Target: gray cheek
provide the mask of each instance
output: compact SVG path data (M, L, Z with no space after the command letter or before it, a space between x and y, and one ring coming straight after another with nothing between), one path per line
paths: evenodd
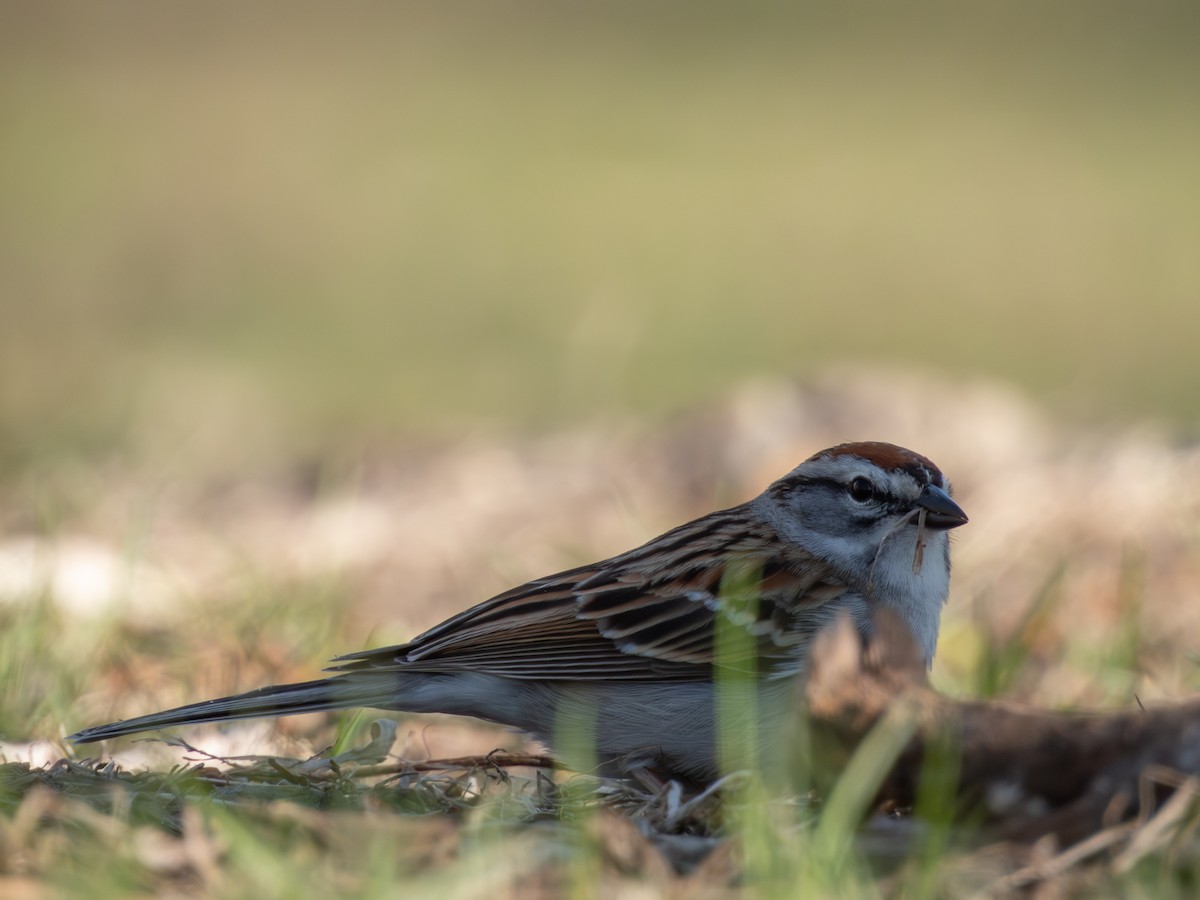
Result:
M799 496L792 507L792 513L796 520L806 529L814 533L838 537L847 537L859 531L855 528L848 528L846 523L849 513L840 497L832 497L828 492L822 491L818 493L806 493Z

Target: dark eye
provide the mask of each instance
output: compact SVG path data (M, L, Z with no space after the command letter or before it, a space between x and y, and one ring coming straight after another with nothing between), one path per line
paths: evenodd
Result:
M847 489L848 493L853 500L859 503L867 503L875 498L875 487L869 479L860 476L853 479L850 483Z

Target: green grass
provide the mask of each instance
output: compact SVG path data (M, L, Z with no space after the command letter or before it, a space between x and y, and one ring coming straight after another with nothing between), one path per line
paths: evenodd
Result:
M40 770L16 762L0 766L0 838L20 862L0 865L0 880L23 873L65 896L146 896L170 890L189 896L308 896L387 897L399 889L446 897L543 890L550 896L593 896L618 883L655 890L682 889L666 860L689 858L672 843L709 839L715 853L699 881L718 896L807 897L951 896L987 885L1004 874L969 810L955 800L956 747L933 744L917 795L915 813L891 819L870 814L874 791L914 728L903 706L898 704L862 743L834 782L819 793L794 796L767 773L734 773L720 790L721 803L706 802L682 818L670 818L666 799L631 790L598 789L595 779L479 766L438 771L409 768L389 757L393 734L342 729L324 761L257 758L221 761L189 749L190 763L164 772L126 772L105 763L71 762ZM70 716L70 694L90 679L108 679L113 671L145 671L160 687L169 682L196 696L215 678L199 648L216 641L224 657L258 647L279 627L297 656L260 680L287 677L311 655L324 652L320 608L335 608L319 584L259 590L212 609L183 629L151 633L114 622L106 633L59 616L45 604L8 623L12 639L0 645L0 662L10 688L5 713L53 734L52 716ZM1174 835L1134 869L1105 882L1123 895L1185 896L1196 875L1187 816ZM1107 659L1112 667L1135 665L1149 650L1132 636ZM1075 864L1057 879L1067 891L1086 891L1095 869ZM639 821L657 829L665 857L636 832ZM27 673L34 661L59 687L31 683ZM1058 667L1067 673L1081 646L1069 641ZM1033 658L1014 656L1005 665L1027 675ZM98 636L91 654L77 650L87 634ZM1030 607L1054 616L1054 606L1032 598ZM293 606L288 614L280 611L284 595ZM865 816L873 836L859 833ZM56 641L59 655L43 658Z
M66 626L64 618L48 599L35 597L25 608L7 608L0 610L0 679L6 686L6 699L0 710L0 735L23 738L38 733L53 733L55 723L61 721L85 687L88 669L97 661L95 639L103 640L104 627L83 630Z

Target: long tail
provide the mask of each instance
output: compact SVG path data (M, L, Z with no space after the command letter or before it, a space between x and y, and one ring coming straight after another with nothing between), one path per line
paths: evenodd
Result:
M245 693L192 704L123 721L87 728L69 736L68 740L78 745L171 726L266 716L281 716L351 707L388 707L395 698L395 679L375 677L349 677L343 676L294 684L267 687Z

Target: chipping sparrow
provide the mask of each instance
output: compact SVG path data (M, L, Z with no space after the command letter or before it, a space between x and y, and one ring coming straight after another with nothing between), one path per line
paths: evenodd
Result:
M602 771L630 773L646 770L703 781L717 775L715 688L722 671L755 673L740 679L747 703L734 705L731 728L763 727L785 715L793 675L803 672L813 634L840 615L848 615L862 633L869 630L872 610L887 607L908 625L928 664L932 659L950 575L948 530L967 522L937 467L923 456L888 443L848 443L818 453L743 505L705 515L616 557L529 582L461 612L405 644L336 658L333 678L270 687L80 731L69 739L80 744L172 725L353 707L469 715L517 727L561 750L584 742Z

